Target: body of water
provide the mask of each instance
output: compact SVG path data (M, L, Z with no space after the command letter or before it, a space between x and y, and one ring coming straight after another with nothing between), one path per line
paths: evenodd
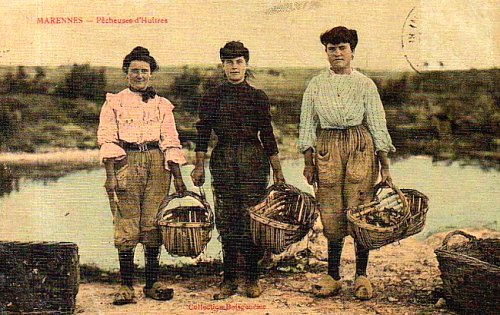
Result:
M81 263L94 263L105 269L118 268L117 254L113 244L113 234L112 219L106 194L103 187L105 176L104 168L87 171L76 171L54 181L44 182L40 181L20 180L13 191L0 197L0 240L11 241L66 241L78 243ZM430 200L430 207L424 231L415 237L423 237L436 232L459 228L485 228L498 229L497 223L500 219L500 189L499 172L494 170L486 171L476 166L462 166L457 162L450 165L443 163L434 164L430 157L420 157L416 156L393 163L391 170L394 181L398 187L416 189L427 195ZM287 160L282 163L287 182L305 191L312 192L312 188L306 184L302 176L303 160ZM219 259L221 255L220 244L215 230L212 239L202 257ZM166 263L181 263L190 262L190 258L174 258L167 255L163 250L162 261ZM193 166L186 166L182 168L188 189L195 191L189 176ZM210 187L210 175L207 170L207 180L205 186L209 203L213 205ZM142 264L144 256L140 245L136 253L138 263Z

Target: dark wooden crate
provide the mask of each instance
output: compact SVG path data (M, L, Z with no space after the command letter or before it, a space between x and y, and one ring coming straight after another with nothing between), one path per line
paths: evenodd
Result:
M29 313L34 314L38 313L49 314L70 314L74 312L79 285L79 263L78 248L76 244L65 242L56 243L52 242L8 242L0 241L0 314L20 313L25 314Z

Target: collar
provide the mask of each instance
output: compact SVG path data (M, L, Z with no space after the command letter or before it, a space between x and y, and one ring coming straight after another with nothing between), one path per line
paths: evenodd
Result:
M149 99L154 99L157 94L155 90L152 86L148 86L145 90L140 90L142 91L135 90L131 87L128 88L130 92L140 95L142 97L142 101L146 103L147 103Z
M353 74L356 70L353 68L351 68L351 72L348 74L339 74L335 73L329 66L328 71L328 77L339 76L349 76Z
M230 82L226 79L225 80L223 84L230 87L245 87L249 85L247 81L246 80L246 79L239 83L235 84L234 84Z

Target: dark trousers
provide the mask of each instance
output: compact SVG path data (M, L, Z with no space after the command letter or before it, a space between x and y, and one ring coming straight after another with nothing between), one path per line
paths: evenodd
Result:
M247 208L256 204L266 195L266 191L269 180L270 169L269 158L265 155L261 143L238 143L236 144L218 144L213 151L210 166L215 203L215 211L216 225L219 232L223 250L224 270L224 280L232 280L236 277L238 272L244 271L246 279L251 281L258 279L258 261L263 257L264 251L261 247L254 244L252 238L250 228L250 219ZM243 257L244 267L238 265L238 253Z

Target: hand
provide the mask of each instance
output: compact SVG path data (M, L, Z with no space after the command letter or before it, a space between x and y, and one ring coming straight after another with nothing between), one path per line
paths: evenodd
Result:
M307 165L304 167L303 174L303 175L306 179L309 185L313 185L317 182L315 166L313 165Z
M192 172L191 173L191 178L193 182L193 184L197 187L199 187L203 185L205 181L204 165L196 165Z
M393 186L392 179L390 172L388 168L381 168L380 172L381 176L381 179L380 184L384 184L388 186Z
M108 195L112 197L117 188L117 180L115 175L113 174L111 174L107 176L104 186Z
M185 192L187 190L182 178L183 177L175 177L174 180L174 186L177 193Z
M274 184L284 184L286 183L285 180L282 170L277 170L279 171L273 171L273 176Z

